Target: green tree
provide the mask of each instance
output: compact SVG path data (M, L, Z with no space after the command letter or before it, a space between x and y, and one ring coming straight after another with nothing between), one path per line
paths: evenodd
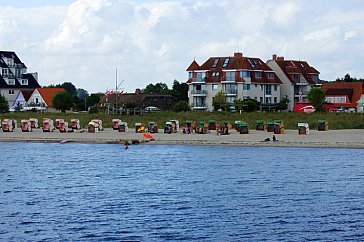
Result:
M0 95L0 112L8 112L9 110L8 102L4 96L2 95Z
M259 110L259 102L254 99L245 99L247 100L236 99L234 102L236 110L241 110L245 112L253 112Z
M63 112L72 108L73 106L73 98L66 92L60 92L53 96L52 103L53 101L53 108L60 110Z
M188 85L185 83L180 83L176 80L174 80L172 88L172 95L178 99L178 100L183 101L188 101Z
M282 98L278 104L278 109L281 110L287 110L288 106L288 104L290 101L288 98L287 94L286 96Z
M148 84L145 89L142 90L143 93L150 94L168 94L169 92L169 90L167 84L163 83L159 82L161 83L152 84Z
M92 93L91 95L86 98L86 102L87 108L95 105L99 103L101 99L104 95L103 93Z
M70 82L64 82L63 84L59 85L59 87L63 88L67 91L70 96L77 96L77 94L76 87Z
M325 100L325 92L320 88L313 87L309 92L307 96L308 101L315 107L316 111L317 112L321 112L325 110L324 108Z
M223 111L230 111L230 108L227 102L226 101L226 95L220 91L218 92L217 92L213 100L213 106L215 111L217 111L221 109Z
M89 96L88 92L87 91L87 90L81 88L77 88L76 90L77 96L80 100L83 100Z
M182 101L178 101L177 104L176 102L173 108L173 111L177 112L181 112L190 111L191 109L191 108L187 101L181 100Z

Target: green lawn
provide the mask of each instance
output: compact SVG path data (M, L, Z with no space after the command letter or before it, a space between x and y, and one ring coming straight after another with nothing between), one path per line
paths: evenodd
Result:
M101 119L105 128L111 127L111 122L113 118L118 118L129 123L129 127L134 127L134 123L141 122L147 124L150 120L159 123L159 128L163 128L166 121L173 119L178 119L182 125L187 120L192 120L198 122L202 121L215 120L219 122L228 121L232 123L238 120L240 120L248 124L251 129L255 128L256 120L273 121L278 119L283 121L286 129L297 129L297 123L302 122L309 123L310 129L317 129L318 120L323 119L329 121L329 129L364 129L364 114L360 113L295 113L291 112L285 113L272 112L264 113L259 112L247 113L241 113L243 114L226 112L221 113L217 112L193 111L176 113L167 111L169 112L157 112L140 115L107 115L102 113L96 114L74 113L35 113L31 112L17 113L6 113L0 114L0 119L8 118L15 119L20 123L21 119L38 118L40 124L43 117L52 118L50 119L62 118L69 123L72 118L76 118L80 119L81 125L85 129L89 121L95 118Z

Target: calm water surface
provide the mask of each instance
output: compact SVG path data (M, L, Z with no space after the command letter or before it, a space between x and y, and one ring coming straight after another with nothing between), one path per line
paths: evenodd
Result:
M132 146L126 151L119 145L74 144L0 143L1 154L0 171L0 241L7 241L60 241L77 241L124 240L147 241L183 240L190 241L255 241L350 240L357 241L364 240L364 149L307 149L188 146Z

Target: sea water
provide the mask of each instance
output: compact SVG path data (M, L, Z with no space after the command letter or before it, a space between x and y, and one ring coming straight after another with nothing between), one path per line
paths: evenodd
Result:
M1 154L0 171L0 241L107 241L111 240L146 241L253 241L352 240L357 241L364 240L364 149L255 148L249 147L174 146L162 145L133 145L126 151L122 145L31 143L0 143Z

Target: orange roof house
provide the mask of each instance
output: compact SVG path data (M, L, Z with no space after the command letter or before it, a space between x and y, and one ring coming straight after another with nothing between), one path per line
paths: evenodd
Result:
M340 108L344 110L348 110L360 112L363 112L364 102L364 82L332 82L328 83L324 83L322 87L326 95L326 102L333 103L336 108Z
M37 88L33 93L29 99L28 101L28 105L31 106L38 107L46 109L52 108L53 106L52 100L54 96L55 95L61 92L64 92L67 91L63 88Z

